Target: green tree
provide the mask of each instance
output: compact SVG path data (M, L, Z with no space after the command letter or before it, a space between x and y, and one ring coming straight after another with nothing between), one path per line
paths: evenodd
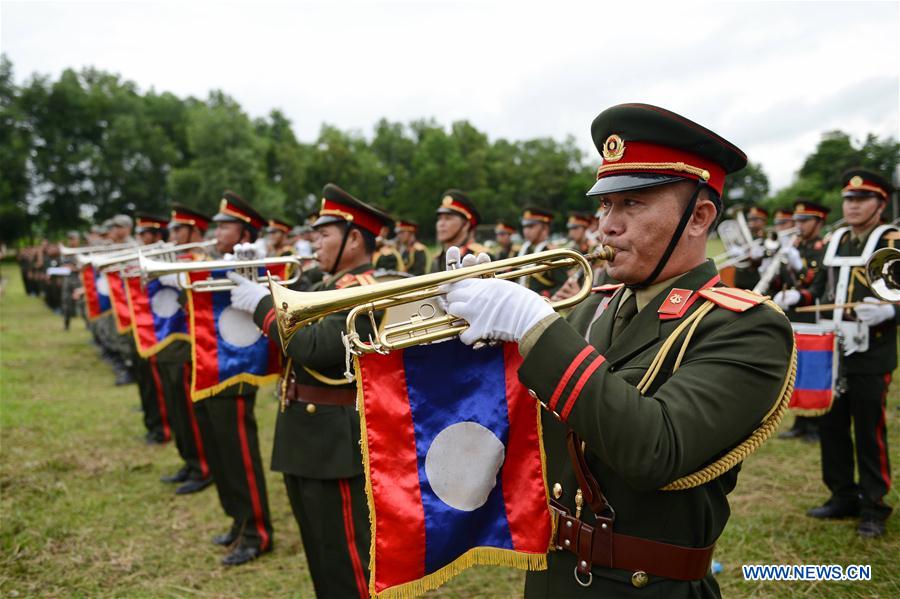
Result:
M13 65L4 53L0 58L0 241L10 243L31 233L27 209L27 203L30 186L28 167L29 158L32 147L32 137L21 102L20 91L14 81Z

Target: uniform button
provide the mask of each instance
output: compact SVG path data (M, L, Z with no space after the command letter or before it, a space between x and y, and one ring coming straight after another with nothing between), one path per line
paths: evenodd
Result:
M637 571L632 574L631 581L632 585L636 588L642 588L646 586L649 582L649 578L646 572L642 571Z
M562 487L560 483L554 483L553 488L553 497L558 500L561 496L563 491Z
M316 411L316 405L309 402L306 406L306 412L310 414L314 414Z

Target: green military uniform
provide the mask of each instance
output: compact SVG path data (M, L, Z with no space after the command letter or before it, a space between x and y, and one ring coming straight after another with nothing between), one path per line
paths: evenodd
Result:
M257 386L239 383L194 403L194 411L209 469L214 481L222 508L233 521L228 532L215 538L213 543L235 547L223 560L225 565L238 565L271 550L273 532L267 496L264 472L260 455L257 425L254 413L257 391ZM225 190L218 214L212 218L217 222L242 222L251 230L259 231L267 222L248 203L233 192Z
M425 274L428 264L428 252L426 246L420 242L416 241L411 247L404 247L401 253L402 261L404 266L403 271L413 276Z
M519 342L524 359L517 375L546 408L542 418L547 482L560 511L555 550L550 552L548 571L527 573L526 597L718 597L719 588L709 568L713 548L731 513L726 496L735 488L739 468L685 478L714 463L733 448L742 459L751 448L743 443L763 422L776 423L789 397L794 335L785 316L762 296L739 290L716 291L718 273L710 260L668 280L658 280L663 268L704 188L717 205L727 175L746 166L746 156L730 143L697 124L658 107L628 103L603 112L593 121L592 136L604 159L589 195L602 196L684 181L697 183L680 222L651 274L632 289L607 285L578 306L565 320L553 314L532 327Z
M283 474L288 496L299 527L316 595L322 597L368 597L370 530L360 443L360 421L356 406L356 385L345 378L345 348L342 341L347 312L330 315L297 331L287 347L288 368L282 390L282 408L277 417L271 469ZM375 236L389 217L329 183L323 190L322 217L315 222L315 227L350 222ZM375 282L372 263L365 263L332 277L320 290L347 288ZM265 296L256 307L254 320L270 338L281 344L271 296ZM372 332L368 319L360 319L360 335L366 339ZM344 220L347 214L355 216L352 221Z
M405 272L404 267L404 261L399 252L390 244L384 243L375 253L373 260L376 269L380 270L396 272Z
M859 514L861 519L859 533L863 536L878 536L884 532L884 522L893 509L884 502L884 497L891 488L891 480L885 412L887 394L893 372L897 366L897 328L900 323L900 308L895 303L893 317L869 328L869 350L842 357L841 374L845 380L845 389L835 398L830 411L820 419L822 478L832 495L825 506L843 511L842 516ZM863 169L853 169L844 174L844 198L865 197L873 188L881 188L880 197L887 201L893 188L883 177ZM837 268L830 268L828 289L822 299L826 302L859 302L874 295L864 274L865 268L860 266L852 268L846 299L834 297ZM870 230L856 238L848 227L834 232L840 238L836 256L859 256L874 231ZM881 234L875 249L895 245L897 233ZM848 309L843 316L844 320L857 320L855 314ZM858 482L854 475L854 456L858 470ZM816 510L811 510L810 515L817 516ZM851 437L851 419L854 433Z

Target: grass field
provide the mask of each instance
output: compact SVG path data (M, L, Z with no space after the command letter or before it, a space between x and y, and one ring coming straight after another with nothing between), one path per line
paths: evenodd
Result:
M269 471L267 481L275 532L275 551L252 564L231 570L218 566L222 551L209 543L210 536L224 531L227 523L212 489L193 496L177 497L157 479L179 467L174 447L147 447L143 442L136 387L115 388L109 368L100 361L80 320L66 333L60 317L53 315L39 299L25 297L15 265L3 264L6 293L0 300L0 559L0 595L7 597L42 596L313 596L296 528L279 476ZM818 447L799 442L772 440L746 463L732 498L733 516L717 546L716 557L725 567L719 578L725 597L900 597L900 519L893 517L883 540L858 540L853 521L820 523L803 516L805 510L827 498L820 480ZM872 582L752 583L741 579L742 563L872 564ZM513 597L521 595L523 574L503 568L478 568L464 574L431 595L446 597ZM257 412L264 463L270 453L276 404L271 388L260 391ZM900 395L895 384L889 400L888 418L892 460L896 467L900 440ZM900 506L895 489L887 500Z

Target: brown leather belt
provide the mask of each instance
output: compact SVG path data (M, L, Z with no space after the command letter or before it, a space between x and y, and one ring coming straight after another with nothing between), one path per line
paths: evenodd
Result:
M579 583L586 586L590 584L592 565L641 573L677 580L699 580L708 575L715 545L703 548L688 548L612 532L612 518L598 517L595 526L589 525L569 514L567 510L551 500L551 512L557 521L555 545L557 549L570 551L577 556L576 573ZM637 586L644 586L636 583L642 579L633 577L632 582Z
M354 406L356 402L356 390L353 388L344 388L322 387L300 384L291 380L285 386L285 403L300 402L322 405Z
M550 500L551 512L557 523L555 545L556 549L571 551L578 558L574 574L578 583L583 586L590 586L592 579L591 566L633 571L632 584L637 587L644 587L648 581L648 574L671 579L687 581L702 579L708 574L715 545L702 548L684 547L622 534L614 532L615 513L587 465L579 437L571 429L567 437L567 445L580 488L595 517L595 522L592 526L571 515L566 507Z

